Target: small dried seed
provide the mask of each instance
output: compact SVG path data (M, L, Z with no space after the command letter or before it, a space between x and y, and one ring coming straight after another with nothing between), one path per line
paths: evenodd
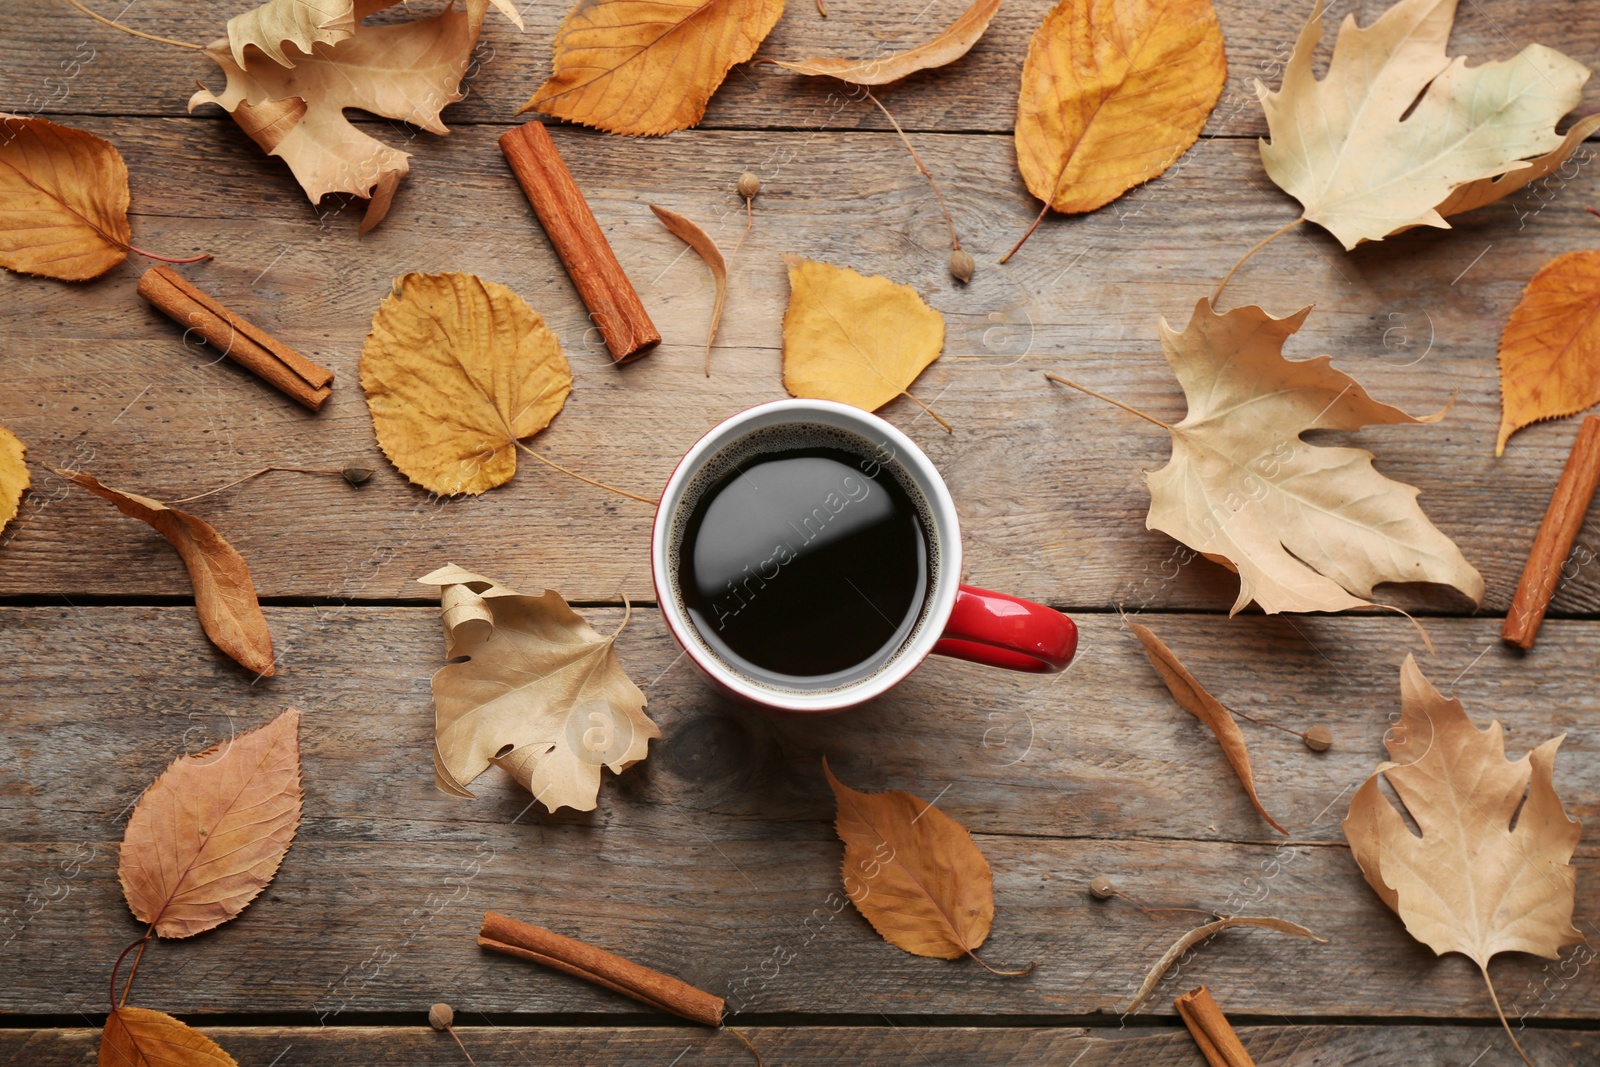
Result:
M1109 879L1102 875L1095 875L1089 883L1089 890L1092 896L1096 899L1104 900L1116 895L1116 891Z
M453 1025L453 1010L449 1004L441 1002L431 1006L428 1015L430 1025L437 1031L446 1031Z
M1325 726L1316 726L1304 733L1304 744L1313 751L1320 752L1328 750L1333 745L1333 738L1330 731Z
M952 251L949 262L949 268L952 275L955 279L964 284L970 282L976 268L974 257L964 249L957 248Z
M749 171L744 171L737 180L737 193L748 200L754 198L760 193L761 183L757 175Z
M347 466L341 470L342 477L351 485L359 485L367 481L374 474L374 469L356 466Z

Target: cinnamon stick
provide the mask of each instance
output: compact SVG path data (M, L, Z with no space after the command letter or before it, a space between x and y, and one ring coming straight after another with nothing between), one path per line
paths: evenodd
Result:
M1175 1006L1197 1045L1210 1067L1256 1067L1255 1062L1244 1048L1231 1025L1204 985L1200 985L1175 999Z
M477 939L479 946L545 965L704 1025L720 1028L725 1000L681 981L585 943L490 911L486 913Z
M194 286L167 266L155 266L146 271L136 287L139 294L174 321L199 335L233 361L241 365L314 412L319 409L331 393L332 372L308 360L255 325L231 313L216 300Z
M542 122L531 121L504 134L498 139L503 153L617 364L640 358L662 340Z
M1503 640L1525 650L1532 648L1550 602L1560 581L1562 571L1580 531L1600 479L1600 418L1591 415L1584 419L1533 544L1502 631Z

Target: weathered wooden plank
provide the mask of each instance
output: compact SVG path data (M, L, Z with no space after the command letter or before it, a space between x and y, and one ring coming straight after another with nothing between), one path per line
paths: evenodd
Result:
M24 0L0 12L0 104L5 110L62 114L182 114L197 78L215 86L223 80L211 62L187 50L138 40L91 21L65 4ZM1052 5L1051 0L1009 0L973 52L947 69L917 74L880 94L907 129L1006 131L1013 127L1021 71L1030 37ZM770 65L746 64L732 72L711 103L703 124L707 128L888 129L872 104L832 79L806 79ZM825 20L808 4L794 2L759 53L764 57L794 59L816 55L868 56L902 50L928 38L966 7L968 0L939 0L934 4L831 4ZM1255 136L1265 131L1253 84L1258 78L1274 86L1312 4L1305 0L1218 0L1230 69L1228 85L1208 125L1209 134ZM469 80L470 96L445 113L451 125L475 121L507 123L548 74L554 33L569 4L525 5L525 36L491 11ZM1513 5L1461 5L1451 49L1476 61L1508 58L1530 42L1542 42L1592 65L1600 53L1600 13L1584 0L1543 0ZM252 6L246 0L209 12L177 0L144 0L122 15L122 24L150 33L200 44L220 36L228 16ZM1336 0L1328 5L1323 54L1329 53L1337 21L1352 11L1366 25L1389 6L1387 0ZM1600 101L1600 87L1590 85L1581 108L1591 111ZM405 9L376 16L374 22L406 19ZM116 6L98 5L110 17L120 13Z
M1070 1064L1074 1067L1196 1067L1203 1062L1187 1033L1043 1028L924 1027L884 1024L861 1027L740 1027L768 1061L791 1066L903 1067L907 1064L936 1064L940 1067L992 1067ZM1500 1031L1474 1027L1422 1026L1337 1026L1297 1025L1239 1027L1242 1041L1261 1067L1383 1067L1396 1064L1471 1064L1476 1067L1506 1067L1521 1063ZM484 1024L459 1011L457 1032L479 1063L520 1062L602 1065L669 1062L675 1054L708 1065L749 1063L749 1053L730 1035L681 1027L521 1027ZM421 1027L265 1027L206 1026L203 1030L242 1062L286 1066L353 1067L357 1064L403 1063L417 1067L458 1067L465 1060L449 1037ZM97 1029L0 1030L0 1053L37 1067L65 1067L96 1062ZM1584 1030L1522 1030L1519 1039L1538 1064L1548 1067L1588 1067L1600 1051L1600 1037Z
M551 585L581 600L650 599L647 507L563 478L529 460L513 483L475 499L440 502L407 485L377 453L356 373L361 341L392 276L408 270L470 269L512 285L549 319L571 355L578 383L564 413L534 444L552 458L627 490L653 492L692 440L722 416L782 395L779 353L787 284L779 253L813 255L915 284L948 319L947 354L914 385L958 430L948 437L911 401L894 401L883 413L915 437L943 469L962 511L972 581L1060 604L1222 609L1233 602L1234 577L1142 528L1147 499L1140 474L1164 463L1169 447L1160 430L1042 379L1055 369L1171 419L1183 403L1156 341L1160 316L1181 324L1241 250L1290 215L1288 199L1266 187L1251 143L1210 141L1189 165L1104 213L1046 225L1009 267L991 262L1030 221L1003 136L922 137L968 241L985 259L970 288L955 287L944 268L943 225L926 187L891 136L725 133L643 142L558 130L558 138L668 343L637 365L612 369L492 141L492 128L464 128L448 145L426 144L388 222L358 243L349 217L320 230L286 174L230 127L170 120L86 122L120 138L134 173L136 241L167 252L214 249L219 261L188 269L203 286L338 372L334 397L313 417L206 349L183 350L177 329L132 294L138 263L82 287L5 274L6 358L0 369L0 420L28 442L40 482L5 538L0 594L184 594L182 567L157 537L49 476L45 464L89 467L113 483L173 499L214 487L267 463L322 467L363 460L381 469L367 488L280 474L195 504L245 553L262 594L349 598L418 596L414 578L454 555L494 561L507 581ZM1332 352L1378 396L1422 413L1457 401L1443 424L1361 432L1385 474L1421 487L1423 506L1488 577L1488 610L1504 611L1575 428L1566 420L1522 431L1501 460L1491 454L1498 413L1495 340L1526 279L1554 254L1595 242L1581 187L1567 185L1538 213L1521 199L1465 217L1456 230L1415 233L1346 255L1323 233L1289 236L1264 251L1232 281L1226 302L1255 300L1278 313L1318 303L1290 355ZM660 201L706 224L730 247L743 223L732 177L776 143L794 156L760 197L755 229L741 251L710 380L699 367L710 294L705 269L645 209ZM1585 533L1555 613L1600 611L1599 519ZM1428 610L1465 611L1458 594L1394 589L1388 599Z
M1401 620L1156 618L1153 624L1225 701L1292 724L1327 723L1340 743L1316 757L1289 736L1252 728L1250 739L1265 802L1294 834L1283 842L1254 817L1202 727L1171 705L1135 643L1107 616L1085 618L1084 658L1060 679L1018 678L932 661L891 696L855 713L815 722L762 718L713 696L680 662L653 612L638 612L618 647L665 735L647 762L604 785L596 813L545 815L496 772L479 780L479 801L452 801L432 789L427 678L441 658L435 613L421 608L270 609L286 669L255 687L208 652L184 607L0 610L0 662L27 664L0 730L0 914L7 916L0 1011L99 1011L111 959L139 933L116 887L115 852L126 810L170 759L255 725L289 702L305 709L306 819L275 883L238 921L192 942L159 946L140 969L141 998L177 1011L410 1011L441 997L488 1012L630 1012L634 1005L478 949L472 939L483 909L513 913L622 951L738 1001L748 1012L1075 1015L1117 1009L1186 920L1090 900L1083 886L1101 872L1146 903L1284 915L1331 939L1324 947L1245 930L1205 948L1170 984L1206 981L1231 1012L1261 1016L1398 1015L1484 1019L1490 1010L1473 966L1414 943L1361 880L1336 829L1343 802L1381 756L1380 737L1396 710L1397 658L1414 638ZM1030 979L1003 982L971 965L913 958L885 945L836 893L839 854L820 757L857 788L908 788L971 827L996 872L998 919L984 954L997 964L1041 962ZM1591 822L1600 807L1600 768L1583 714L1590 706L1597 625L1555 620L1536 660L1513 664L1486 620L1432 620L1438 656L1426 669L1482 722L1497 716L1508 728L1512 754L1570 728L1555 779L1573 816ZM1554 1019L1595 1018L1600 1006L1588 948L1554 962L1507 956L1493 966L1506 1011ZM1600 930L1600 852L1581 848L1577 926ZM590 611L598 627L616 625L617 611ZM1227 670L1248 654L1250 676Z

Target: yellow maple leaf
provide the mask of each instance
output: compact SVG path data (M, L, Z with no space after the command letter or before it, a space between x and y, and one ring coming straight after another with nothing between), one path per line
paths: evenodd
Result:
M785 257L792 292L783 322L784 385L793 396L842 402L871 412L904 393L919 374L941 354L945 336L944 320L910 285L897 284L881 276L864 276L850 269L790 255Z
M784 0L580 0L560 26L555 42L552 75L518 112L536 110L563 119L625 135L659 135L690 127L700 122L709 99L735 64L749 60L782 14Z
M410 274L400 277L375 314L358 369L379 444L396 467L413 482L439 494L477 494L504 483L515 473L517 441L540 432L558 414L571 390L571 371L556 337L537 313L507 287L464 273Z
M1563 254L1544 266L1531 280L1502 332L1498 354L1502 396L1502 417L1496 441L1496 455L1502 454L1507 440L1514 432L1534 422L1573 414L1600 402L1600 251L1590 250Z

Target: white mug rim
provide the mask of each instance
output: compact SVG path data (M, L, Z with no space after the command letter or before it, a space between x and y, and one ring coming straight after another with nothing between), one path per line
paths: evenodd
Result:
M682 457L663 489L652 530L651 564L659 608L676 641L702 672L734 695L768 708L795 713L827 713L852 707L879 696L904 680L931 652L943 633L959 592L962 559L959 521L949 489L929 458L906 434L878 416L846 404L823 400L789 399L757 405L727 418L703 435ZM857 682L825 691L785 690L758 683L713 656L695 635L692 621L672 593L669 538L685 490L706 461L730 443L756 429L785 422L804 423L809 415L821 423L853 430L870 439L887 440L895 452L894 460L921 490L930 511L940 556L936 575L931 573L926 618L918 631L884 667Z

